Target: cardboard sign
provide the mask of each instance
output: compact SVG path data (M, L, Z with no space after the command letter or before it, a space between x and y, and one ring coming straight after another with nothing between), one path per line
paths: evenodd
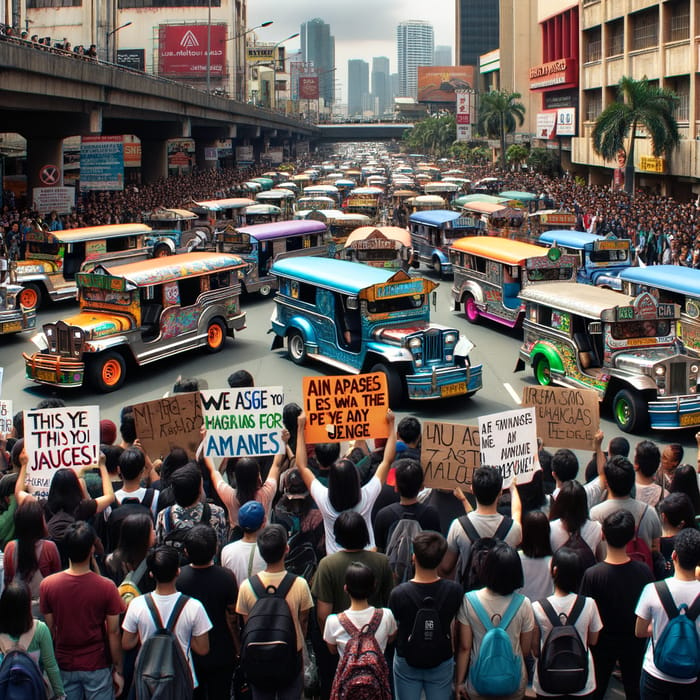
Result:
M13 430L13 406L11 400L0 400L0 434L7 436Z
M370 374L312 377L303 377L303 404L307 417L305 437L308 444L346 441L359 439L388 437L388 426L386 420L386 413L389 406L386 376L383 372Z
M200 429L202 424L202 410L197 392L186 392L155 400L133 405L136 434L146 454L153 460L167 456L173 447L179 447L187 451L188 455L193 457L201 441Z
M530 407L497 413L479 417L479 432L481 447L481 464L499 469L503 478L503 488L508 488L514 480L516 484L529 483L532 479L534 472L540 469L538 458L537 439L534 408Z
M97 466L99 462L100 429L99 406L85 406L24 411L25 448L28 456L27 481L28 490L38 498L46 498L54 475L59 468L71 468L77 472L87 467Z
M212 457L246 457L275 455L284 452L284 444L281 438L281 433L284 427L282 423L282 414L284 403L284 391L282 386L273 386L200 391L203 414L203 422L207 432L204 444L204 455Z
M456 487L466 489L472 482L473 471L480 466L480 443L478 427L458 424L426 421L423 425L421 445L421 461L424 471L424 486L452 490Z
M545 446L550 447L589 450L594 450L594 437L599 427L599 401L596 393L590 390L545 386L526 386L523 390L522 407L535 407L537 435Z

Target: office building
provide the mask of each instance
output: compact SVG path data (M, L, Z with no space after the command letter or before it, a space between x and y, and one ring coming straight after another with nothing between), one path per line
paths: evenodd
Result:
M433 66L434 50L434 34L432 25L428 21L416 20L410 20L399 23L397 30L397 51L399 82L399 96L417 98L417 66Z
M500 0L456 0L456 64L461 65L479 66L479 56L499 47L499 12Z
M452 58L452 50L451 46L441 45L435 46L433 66L449 66L453 65Z
M393 95L391 82L390 63L388 57L374 57L372 62L371 83L371 92L376 109L376 114L379 118L386 113L393 112Z
M361 116L369 103L369 65L366 61L359 59L352 59L348 61L348 116Z
M333 70L335 66L335 40L331 33L331 27L320 18L316 18L301 24L300 34L302 61L313 63L319 77L319 94L327 106L333 104L335 95L335 74Z

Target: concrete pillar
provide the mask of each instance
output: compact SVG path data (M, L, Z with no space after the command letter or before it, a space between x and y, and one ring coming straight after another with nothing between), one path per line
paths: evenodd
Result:
M168 176L167 159L167 140L163 139L155 140L150 140L141 139L141 165L142 183L147 184Z
M214 169L218 169L217 146L217 139L195 139L195 162L197 167L203 170Z
M63 138L59 137L51 138L28 137L27 142L27 175L29 188L40 187L63 186Z

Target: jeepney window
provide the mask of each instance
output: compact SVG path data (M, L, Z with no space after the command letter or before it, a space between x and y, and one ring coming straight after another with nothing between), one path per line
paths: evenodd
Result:
M556 329L568 334L571 330L571 316L568 312L551 310L551 319L549 323L552 328Z
M136 239L132 236L127 237L106 238L104 246L106 252L117 252L136 247Z
M545 326L550 326L552 319L552 311L551 307L543 306L538 306L538 323Z
M297 298L301 301L312 305L316 305L316 287L310 284L294 281L292 283L292 294L293 298ZM297 285L297 296L294 295L295 285Z
M181 307L194 306L201 291L201 278L197 276L195 277L188 277L180 279L177 282Z
M548 281L554 281L561 280L566 281L571 278L571 267L567 266L551 266L553 267L533 268L527 270L527 278L529 282Z
M379 300L372 302L368 302L367 309L370 314L382 314L400 311L404 311L421 308L425 302L425 295L412 295Z
M608 250L604 249L600 250L592 249L590 252L590 259L592 263L615 262L623 262L628 260L628 249L610 249Z
M476 271L485 275L486 271L486 259L476 256L470 256L471 263L470 267Z
M651 338L668 336L671 331L671 321L667 319L648 319L646 320L636 320L612 323L610 326L613 339L618 340L622 340L640 338Z
M231 270L226 270L224 271L220 271L212 274L207 278L203 278L203 282L208 278L209 289L214 290L225 288L230 286L231 282Z

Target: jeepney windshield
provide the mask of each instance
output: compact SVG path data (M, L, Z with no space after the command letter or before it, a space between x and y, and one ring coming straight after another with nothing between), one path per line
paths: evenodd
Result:
M647 338L652 339L658 337L663 337L671 334L671 320L665 319L648 319L646 320L636 320L610 323L610 328L613 339L618 340L624 340L640 338Z
M220 241L225 245L225 249L227 253L249 253L253 251L253 245L249 235L247 234L236 232L222 232Z
M58 256L61 254L62 244L50 234L43 235L40 233L32 233L27 236L27 251L25 256L28 260L32 254L39 255Z
M376 300L373 302L368 302L367 309L370 314L384 314L393 312L413 310L420 308L425 304L425 295L412 295Z
M160 231L165 230L180 230L181 226L181 221L174 219L170 220L150 220L149 223L152 229Z
M557 281L561 280L566 281L572 278L572 268L567 266L560 266L558 267L553 267L533 268L527 270L527 280L531 282L548 281Z
M81 287L81 293L83 301L94 308L99 308L104 305L128 306L132 304L133 300L131 291L125 291L105 289L93 287Z
M629 258L629 250L626 248L599 249L594 248L590 252L590 259L592 263L621 262L626 262Z

